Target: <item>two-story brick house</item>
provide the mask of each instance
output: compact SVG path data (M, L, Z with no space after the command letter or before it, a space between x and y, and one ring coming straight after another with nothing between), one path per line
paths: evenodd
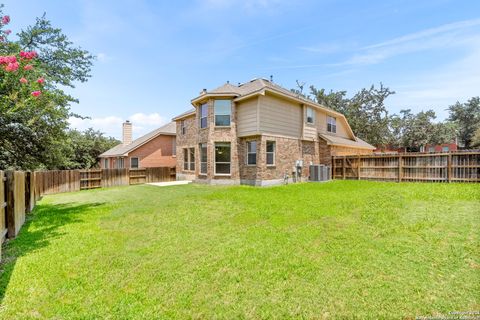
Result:
M302 178L308 177L308 164L330 164L332 155L360 154L371 153L376 148L355 137L345 117L341 114L300 96L265 79L256 79L237 86L228 83L211 91L204 90L200 95L191 101L194 109L175 117L177 134L177 179L185 179L214 184L234 184L267 185L281 183L286 173L290 175L298 159L303 161Z

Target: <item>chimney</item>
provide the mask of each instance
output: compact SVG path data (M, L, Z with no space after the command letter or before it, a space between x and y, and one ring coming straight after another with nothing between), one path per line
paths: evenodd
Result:
M123 140L122 138L123 145L127 145L131 143L132 141L132 123L128 120L126 120L123 124Z
M200 95L203 95L207 93L207 89L203 89L200 93Z

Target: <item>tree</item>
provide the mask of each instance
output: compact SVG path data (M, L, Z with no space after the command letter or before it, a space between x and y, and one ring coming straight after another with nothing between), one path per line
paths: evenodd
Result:
M69 148L65 143L68 125L68 117L77 116L70 111L70 104L78 101L63 91L62 86L74 87L74 81L86 81L90 75L90 71L93 61L93 56L86 51L74 47L60 29L53 28L45 16L38 18L35 24L18 33L19 41L9 41L8 36L11 31L4 29L11 19L7 16L3 16L3 6L0 6L1 21L0 26L0 54L2 61L0 91L0 169L10 168L27 169L46 168L51 169L65 167L69 160L65 150Z
M345 115L354 133L360 138L378 146L384 145L388 142L389 132L389 116L385 104L386 98L395 92L384 86L380 82L380 87L376 88L373 84L369 89L362 89L350 99L346 98L346 91L342 91L325 93L325 89L317 89L313 86L310 87L311 93L315 98L315 101L325 106L341 113Z
M478 128L475 132L475 133L472 140L472 146L475 147L480 147L480 128Z
M453 122L457 125L458 131L458 137L463 146L467 149L472 147L473 138L475 133L480 127L480 97L473 97L465 103L457 102L449 107L449 120Z
M67 141L70 146L70 152L71 154L69 158L68 169L92 168L97 164L99 155L120 143L121 142L111 137L106 137L102 132L89 128L83 132L72 130L68 132L68 137Z

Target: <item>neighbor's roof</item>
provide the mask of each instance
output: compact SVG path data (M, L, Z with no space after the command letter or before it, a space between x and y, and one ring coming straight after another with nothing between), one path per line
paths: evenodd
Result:
M125 156L130 152L134 150L160 135L176 135L176 126L175 122L171 122L157 129L152 131L141 137L135 140L131 143L127 145L120 144L116 146L101 154L100 157Z
M321 134L320 132L319 136L325 140L326 140L328 145L342 146L347 147L366 149L372 149L372 150L376 149L375 147L371 145L357 137L356 136L356 141L354 140L349 139L341 137L331 135L327 134Z

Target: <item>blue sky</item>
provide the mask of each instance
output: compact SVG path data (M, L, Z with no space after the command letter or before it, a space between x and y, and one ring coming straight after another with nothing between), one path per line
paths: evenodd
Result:
M212 89L228 81L235 83L272 75L275 82L287 88L296 87L296 80L327 89L346 90L352 95L361 88L382 82L397 93L386 101L392 114L407 107L417 111L433 108L441 120L447 116L445 108L458 100L464 101L470 97L480 95L480 1L340 1L242 0L168 1L120 0L110 1L88 0L6 0L4 10L12 19L10 27L15 32L31 23L44 12L54 25L60 27L76 44L98 56L88 83L79 84L71 93L80 99L80 104L71 106L73 111L92 118L84 121L73 120L72 125L81 129L91 126L120 138L121 122L126 119L132 120L136 137L168 121L174 116L190 108L190 100L204 88Z

